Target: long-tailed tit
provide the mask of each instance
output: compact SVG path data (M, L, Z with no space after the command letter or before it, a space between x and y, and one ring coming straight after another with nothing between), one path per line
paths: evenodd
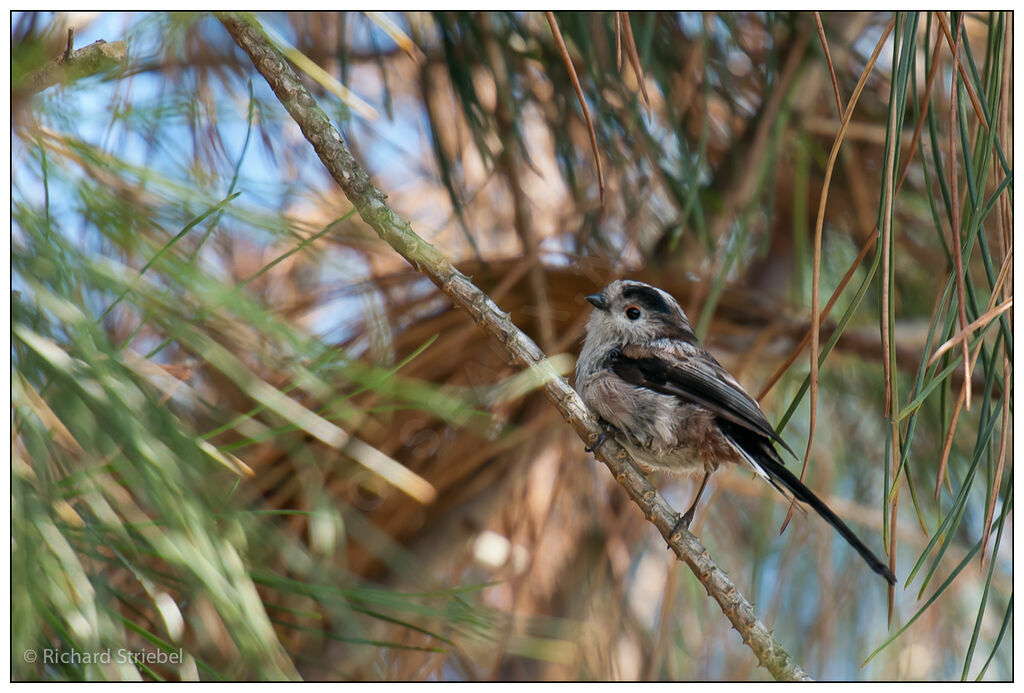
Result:
M895 575L823 501L786 468L773 443L777 442L793 453L767 420L756 401L746 393L737 381L699 344L687 318L675 299L663 290L638 281L618 280L587 299L595 308L587 324L585 341L576 367L576 388L589 407L614 429L614 436L642 467L678 474L703 473L703 480L690 508L680 519L680 526L688 527L710 474L723 464L732 463L747 466L782 493L809 505L841 534L876 573L895 585Z

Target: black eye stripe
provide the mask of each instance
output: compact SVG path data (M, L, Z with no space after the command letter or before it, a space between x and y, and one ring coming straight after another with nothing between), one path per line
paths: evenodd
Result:
M651 312L655 313L670 314L671 310L661 293L652 287L643 285L629 285L624 288L621 295L626 299L634 302L646 308Z

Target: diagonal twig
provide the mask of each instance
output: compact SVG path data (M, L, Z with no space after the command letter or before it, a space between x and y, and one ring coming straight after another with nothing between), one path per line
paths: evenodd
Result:
M273 48L253 20L237 13L217 12L215 14L239 46L246 52L303 133L329 172L364 220L391 247L428 278L504 346L514 362L522 367L536 367L543 377L546 396L583 440L593 446L602 433L600 425L575 391L554 370L535 343L512 323L508 315L456 268L441 252L414 233L409 224L386 205L384 194L374 186L369 177L285 59ZM761 663L779 680L806 680L810 679L756 616L750 603L716 564L696 537L686 531L673 531L679 515L630 461L627 451L610 438L595 452L623 488L713 597Z

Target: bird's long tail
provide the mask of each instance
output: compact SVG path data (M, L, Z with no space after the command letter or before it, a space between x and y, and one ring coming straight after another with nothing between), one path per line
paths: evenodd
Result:
M879 574L891 584L896 585L896 579L890 568L877 557L831 509L778 460L767 454L758 455L757 465L767 474L772 485L784 493L788 491L795 498L811 507L837 531L860 555L875 573Z

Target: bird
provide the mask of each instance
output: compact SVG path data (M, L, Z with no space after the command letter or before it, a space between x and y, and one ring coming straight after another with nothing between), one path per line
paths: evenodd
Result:
M746 466L785 496L810 506L852 546L871 568L893 586L897 582L893 573L816 494L788 469L774 444L796 455L769 422L758 404L699 342L682 308L668 292L641 281L622 279L614 281L599 292L585 297L594 308L586 324L585 337L575 371L575 387L587 406L599 416L607 430L589 450L597 449L610 434L626 449L646 474L656 470L676 474L704 474L690 508L681 516L675 528L688 528L710 475L724 464Z

